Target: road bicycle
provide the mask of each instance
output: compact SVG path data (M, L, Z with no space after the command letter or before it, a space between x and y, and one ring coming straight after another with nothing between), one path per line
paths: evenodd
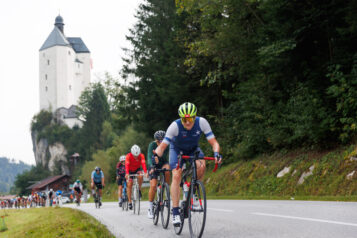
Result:
M140 199L141 199L139 195L139 185L137 177L141 175L135 174L131 174L130 176L129 174L129 179L132 179L133 181L131 196L131 198L133 206L133 211L135 215L136 213L139 215L140 215Z
M180 186L182 190L182 194L183 198L180 204L180 216L181 222L180 226L174 226L175 233L178 235L181 234L184 224L184 220L188 218L189 229L191 237L202 237L204 231L207 213L207 205L205 188L202 182L197 179L197 172L196 161L201 159L208 160L216 160L212 157L203 157L203 158L199 156L200 152L196 151L193 156L186 156L181 153L178 156L178 161L177 170L181 163L182 159L186 159L188 163L190 168L183 170ZM185 184L188 186L188 190L186 192L183 188ZM191 180L188 184L187 179L188 176L191 176ZM217 170L218 164L215 164L214 172Z
M99 188L97 186L96 189L95 193L94 197L95 195L94 199L95 203L95 207L99 209L101 205L101 197L99 192Z
M170 193L169 186L165 181L165 172L170 171L172 170L170 170L165 168L161 169L154 168L154 174L155 172L159 173L158 180L156 188L156 192L157 194L155 199L153 202L153 221L154 225L157 225L159 217L160 212L161 214L161 220L163 228L166 229L168 226L170 214Z
M125 211L123 210L127 211L128 209L128 202L127 187L127 183L125 179L123 182L122 200L122 210Z

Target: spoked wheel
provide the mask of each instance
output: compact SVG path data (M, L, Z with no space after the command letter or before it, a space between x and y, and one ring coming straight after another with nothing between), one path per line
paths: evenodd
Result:
M160 198L157 198L153 203L153 224L156 225L157 225L159 216L159 201L158 199Z
M162 225L165 230L168 227L170 215L170 194L169 187L167 183L164 183L162 187L162 192L161 190L162 198L159 200L161 201L160 208Z
M135 186L133 186L132 197L133 212L135 215L136 211L136 205L137 195L137 191Z
M183 202L185 201L181 202L180 210L180 214L181 222L180 226L174 226L175 233L178 235L180 235L182 231L184 224L184 216L185 202Z
M195 237L199 238L202 237L203 232L205 227L206 215L206 209L207 205L206 200L206 195L204 186L202 182L197 180L195 186L191 186L191 191L189 209L189 228L191 236L191 237Z

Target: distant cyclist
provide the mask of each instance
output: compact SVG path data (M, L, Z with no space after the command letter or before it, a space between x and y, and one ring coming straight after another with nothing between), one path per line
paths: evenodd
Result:
M191 103L187 102L179 106L178 113L180 118L171 123L166 132L165 138L163 141L155 151L155 152L160 158L169 144L170 146L170 151L169 156L170 166L172 170L173 176L171 187L171 195L173 206L173 222L174 226L180 226L181 223L179 209L180 185L182 173L182 163L180 164L180 168L176 169L178 162L178 156L182 151L184 155L193 156L195 151L200 151L200 157L204 156L202 151L199 146L199 140L202 133L204 134L207 140L212 147L213 152L216 159L216 163L221 163L221 157L219 153L220 147L215 137L207 120L204 118L196 116L197 112L196 106ZM205 172L205 160L196 160L197 172L197 176L199 180L202 180Z
M55 196L53 189L51 188L48 194L49 204L52 208L53 202L53 200ZM35 195L35 201L37 198L36 193Z
M94 170L91 175L91 184L92 194L94 198L96 195L95 191L95 187L98 188L100 196L99 204L100 206L102 205L101 201L102 195L102 190L105 185L104 176L104 174L100 167L96 166Z
M74 184L73 183L73 188L75 195L76 201L77 199L78 204L80 204L80 200L83 193L83 187L79 179L78 178Z
M141 186L143 181L143 177L142 173L144 169L144 171L147 177L147 171L144 154L142 154L139 146L134 144L131 148L131 152L126 155L125 166L126 170L126 174L125 177L128 181L128 191L127 189L128 195L129 205L129 209L132 209L131 191L133 183L131 179L129 180L129 175L139 174L138 175L139 190L139 194L140 198L142 196L141 191Z
M123 156L120 156L119 161L116 166L116 176L118 187L118 197L119 205L121 208L122 204L122 196L123 186L125 179L125 155L121 155Z
M159 130L154 133L154 137L155 141L153 141L149 144L148 149L147 157L149 172L150 184L149 197L149 201L148 218L151 219L153 218L153 201L156 193L157 179L160 173L154 172L154 168L157 168L161 169L163 168L170 169L168 157L168 148L166 148L163 156L161 157L153 156L153 153L155 149L159 146L164 139L165 135L165 131ZM168 170L165 174L165 180L168 185L170 181L170 173Z

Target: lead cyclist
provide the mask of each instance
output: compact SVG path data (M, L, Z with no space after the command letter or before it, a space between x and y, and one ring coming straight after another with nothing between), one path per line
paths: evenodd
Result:
M222 159L221 155L219 154L220 148L219 144L216 139L207 120L205 118L196 116L197 114L197 108L193 103L187 102L179 106L178 113L180 118L171 123L166 132L165 138L155 151L154 154L161 157L169 144L170 146L169 161L173 176L171 187L171 197L173 205L173 225L177 227L181 225L180 214L179 209L180 187L182 172L182 163L180 164L178 169L176 169L178 162L178 156L182 151L184 155L193 156L195 151L200 151L200 157L205 156L199 146L199 140L202 133L204 133L208 142L211 146L214 153L215 161L217 163L221 163ZM196 160L197 172L197 176L199 180L202 180L204 175L206 166L205 164L205 160Z

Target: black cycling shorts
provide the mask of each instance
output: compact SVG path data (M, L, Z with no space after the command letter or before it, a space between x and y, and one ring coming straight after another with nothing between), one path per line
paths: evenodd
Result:
M74 187L74 189L77 193L81 193L81 191L79 187Z
M95 183L95 185L98 189L102 189L103 187L101 182L99 183Z
M119 177L117 181L118 186L122 186L124 184L125 178L126 177L119 176Z
M129 175L138 174L138 173L143 171L143 169L141 168L136 169L138 170L133 171L129 171Z

